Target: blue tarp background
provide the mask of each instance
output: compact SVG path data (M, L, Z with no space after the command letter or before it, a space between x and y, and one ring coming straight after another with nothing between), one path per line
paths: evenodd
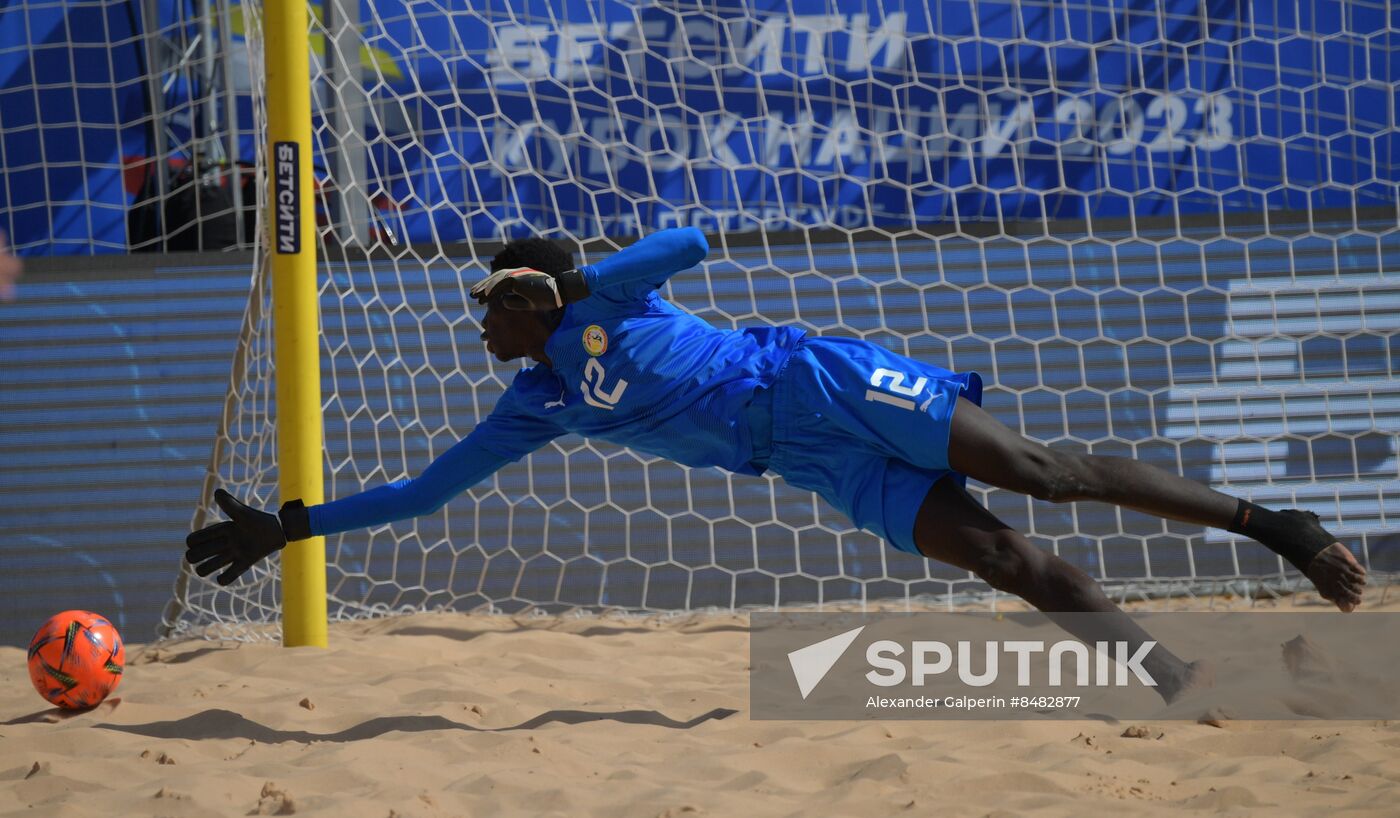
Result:
M374 105L371 172L393 203L383 218L409 241L447 241L561 229L574 235L633 234L647 226L692 223L711 231L816 225L896 227L959 220L1140 215L1383 204L1395 200L1396 34L1383 6L1329 1L1304 4L1170 0L1161 3L937 2L928 7L894 0L762 0L685 5L573 0L412 2L378 0L362 5L365 77ZM144 69L132 31L137 7L124 1L5 7L0 13L0 130L3 136L1 208L23 253L123 251L128 194L121 184L121 155L148 155ZM161 2L161 29L194 17L174 2ZM179 110L191 87L175 81L164 102ZM240 142L241 159L253 158L250 132ZM313 52L325 54L324 37L312 36Z
M139 2L92 2L88 3L11 3L0 5L0 201L0 226L22 254L64 254L126 251L126 210L132 199L123 188L122 156L149 154L149 142L141 123L149 110L142 58L139 49Z

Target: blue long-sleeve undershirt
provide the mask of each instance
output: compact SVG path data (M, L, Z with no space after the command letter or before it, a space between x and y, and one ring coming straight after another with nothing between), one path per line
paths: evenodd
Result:
M581 267L590 290L590 298L600 298L616 302L626 302L640 299L661 286L674 274L698 264L709 253L709 245L703 233L696 228L688 227L658 231L592 265Z
M426 467L417 478L403 479L325 504L313 506L307 509L312 535L327 535L425 515L436 511L452 498L489 476L513 459L488 451L470 436L456 444Z

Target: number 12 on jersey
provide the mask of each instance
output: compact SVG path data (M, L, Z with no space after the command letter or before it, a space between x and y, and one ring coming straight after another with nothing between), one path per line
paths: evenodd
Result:
M906 375L902 373L878 367L870 377L870 385L876 389L867 389L865 396L866 400L885 403L912 411L916 409L915 401L910 399L918 397L924 390L928 382L928 377L918 377L912 385L905 386ZM921 405L917 407L919 411L924 411L935 396L931 393L927 400ZM876 391L880 389L888 389L889 391ZM884 382L889 380L888 387Z
M610 392L604 390L603 383L606 377L606 373L603 367L596 358L589 358L585 366L584 379L580 384L580 389L586 403L595 407L611 411L616 407L628 385L627 380L619 378Z

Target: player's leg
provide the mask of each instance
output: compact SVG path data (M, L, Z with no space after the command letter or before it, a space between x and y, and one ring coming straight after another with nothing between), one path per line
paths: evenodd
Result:
M1023 535L1007 526L966 492L952 474L934 484L920 506L914 527L915 544L924 556L970 571L997 590L1023 598L1076 637L1089 644L1101 641L1128 643L1130 652L1152 637L1116 606L1089 575L1057 556L1035 547ZM1160 644L1142 665L1158 683L1158 693L1169 703L1195 681L1204 668L1185 663ZM1058 617L1059 613L1099 613L1098 617Z
M1161 517L1219 528L1249 536L1290 560L1309 577L1323 596L1348 612L1360 603L1366 573L1348 550L1319 525L1316 515L1301 510L1272 511L1213 490L1196 482L1130 458L1084 455L1052 449L1012 431L974 403L960 397L950 425L948 456L950 467L982 482L1056 503L1090 500L1111 503Z

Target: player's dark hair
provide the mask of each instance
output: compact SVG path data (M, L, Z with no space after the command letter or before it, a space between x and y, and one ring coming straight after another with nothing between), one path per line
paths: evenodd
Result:
M492 259L490 268L493 272L503 269L527 267L555 276L575 268L573 253L557 243L542 238L533 237L510 241Z
M511 240L493 257L490 265L493 272L503 269L527 267L555 276L576 268L573 252L558 243L538 237ZM540 316L551 331L562 321L564 311L559 309Z

